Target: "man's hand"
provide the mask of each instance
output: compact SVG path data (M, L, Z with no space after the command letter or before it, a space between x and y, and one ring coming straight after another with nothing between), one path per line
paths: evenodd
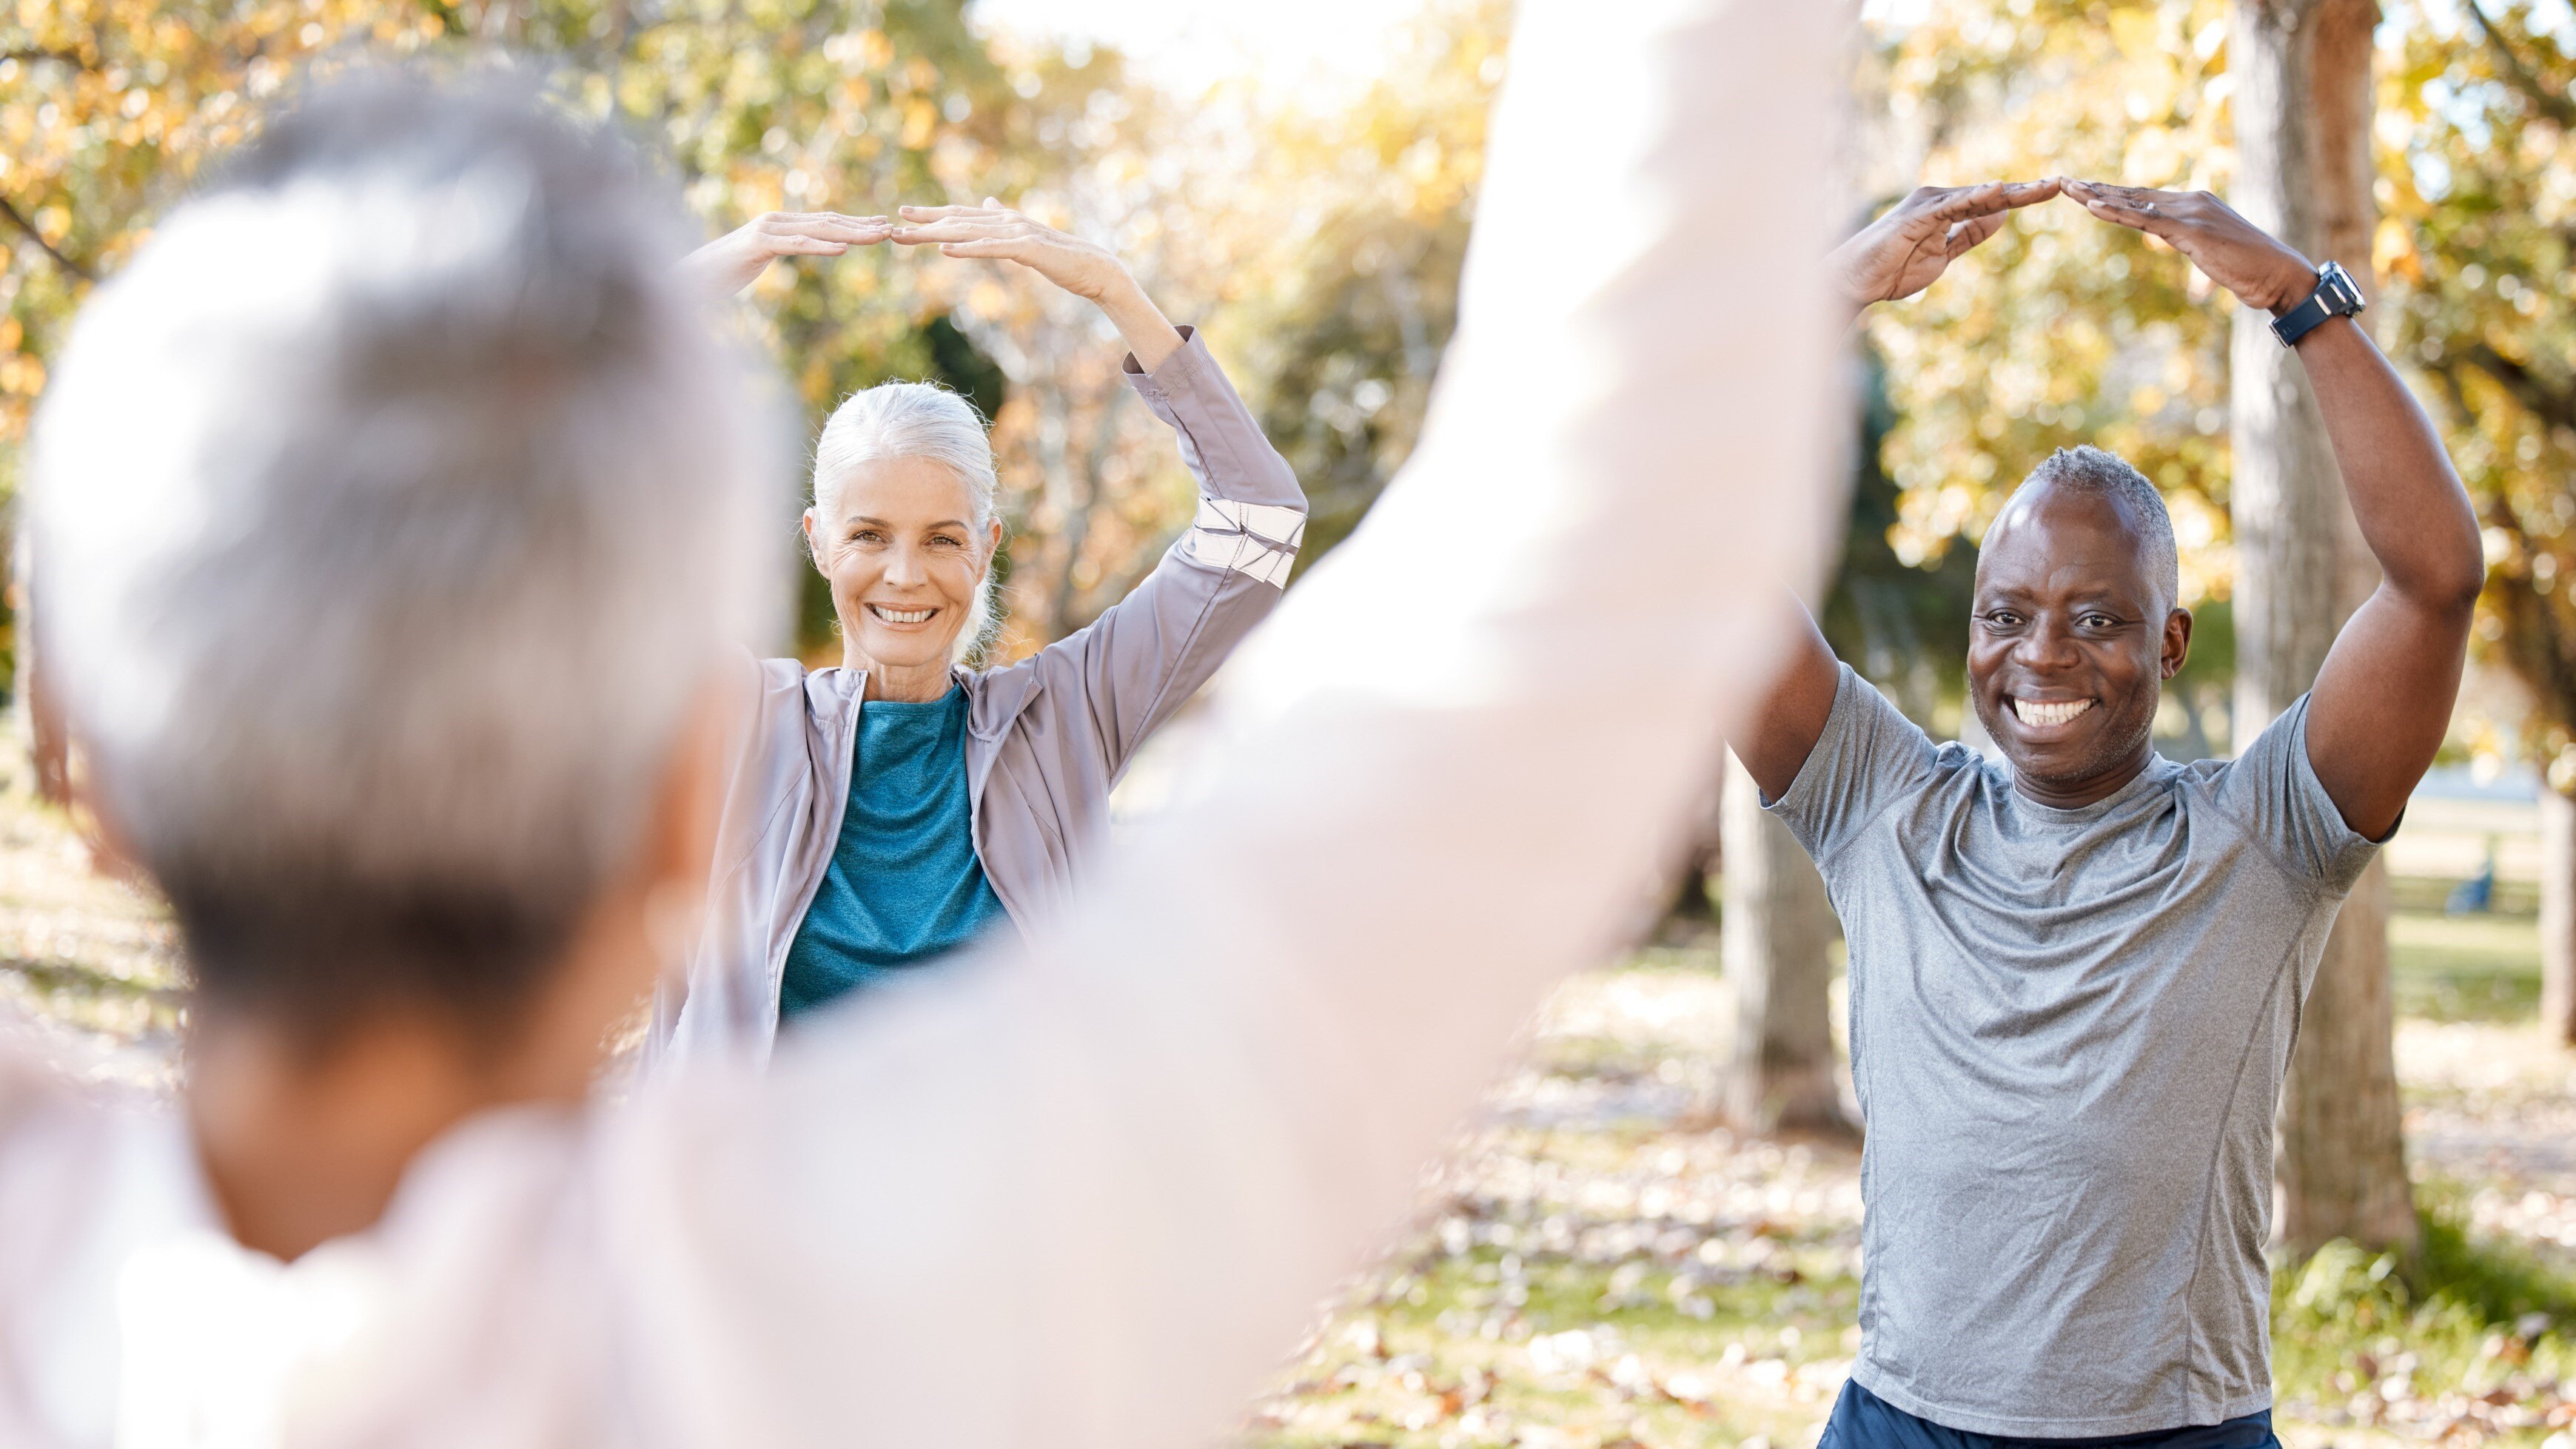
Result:
M691 253L681 264L682 274L711 301L729 297L751 284L775 258L798 255L839 256L853 246L886 242L894 229L885 217L860 218L828 213L767 213Z
M1025 267L1059 288L1099 306L1128 342L1140 366L1150 371L1183 345L1183 339L1149 299L1123 263L1106 247L1046 226L988 197L983 206L900 207L903 224L891 233L892 242L905 246L936 245L944 257L1009 261Z
M1829 255L1830 274L1855 308L1912 296L1941 275L1949 263L1997 232L2006 212L2057 197L2061 183L2053 179L2033 182L1990 182L1970 187L1920 187Z
M2174 247L2206 275L2246 305L2280 314L2306 300L2317 287L2317 268L2306 257L2272 237L2208 192L2178 193L2068 179L2062 184L2066 195L2084 205L2097 218L2156 236Z

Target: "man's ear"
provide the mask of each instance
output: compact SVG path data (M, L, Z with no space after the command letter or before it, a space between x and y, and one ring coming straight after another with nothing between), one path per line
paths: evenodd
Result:
M2176 607L2168 611L2163 632L2161 647L2161 678L2169 680L2177 674L2187 660L2194 619L2187 609Z

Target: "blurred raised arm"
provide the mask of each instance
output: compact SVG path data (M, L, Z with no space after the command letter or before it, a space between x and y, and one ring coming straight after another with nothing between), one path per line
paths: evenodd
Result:
M1122 836L1069 912L1028 942L811 1028L757 1082L681 1084L643 1100L600 1199L639 1227L606 1235L672 1275L719 1263L667 1292L699 1336L648 1381L656 1424L743 1442L823 1442L853 1424L879 1444L1175 1449L1217 1439L1329 1290L1407 1210L1419 1171L1503 1061L1512 1032L1562 974L1603 958L1653 893L1726 728L1741 725L1778 658L1778 631L1755 627L1782 591L1812 585L1843 507L1831 479L1835 311L1821 259L1845 8L1722 0L1530 0L1520 12L1453 343L1422 445L1355 536L1312 572L1217 685L1198 789ZM1563 198L1581 192L1599 239L1566 245ZM1767 197L1776 224L1738 225L1742 196Z

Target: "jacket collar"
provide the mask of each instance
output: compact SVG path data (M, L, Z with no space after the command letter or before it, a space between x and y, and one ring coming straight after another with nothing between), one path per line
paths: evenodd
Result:
M969 698L968 734L987 745L998 740L1043 692L1043 683L1035 669L1011 668L980 671L955 664L950 673L957 686L965 690ZM818 710L837 717L863 701L867 672L836 665L808 672L808 686Z

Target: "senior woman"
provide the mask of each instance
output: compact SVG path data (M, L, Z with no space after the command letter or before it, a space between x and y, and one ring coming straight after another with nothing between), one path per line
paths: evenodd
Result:
M1195 521L1141 584L1090 626L1012 666L969 667L995 625L996 467L983 422L960 396L928 383L890 383L855 393L834 412L817 445L804 536L813 565L828 581L843 646L840 666L809 672L793 658L760 663L756 715L726 801L717 900L685 980L667 987L656 1006L654 1053L766 1052L779 1026L866 983L945 956L1003 917L1025 928L1053 910L1104 830L1108 794L1139 745L1213 673L1280 596L1305 522L1305 496L1198 337L1171 325L1114 254L988 201L981 207L902 207L899 220L818 214L764 216L693 254L682 270L700 289L722 296L750 283L774 259L878 244L935 247L946 257L1009 261L1098 306L1130 346L1123 376L1177 438L1201 493Z

